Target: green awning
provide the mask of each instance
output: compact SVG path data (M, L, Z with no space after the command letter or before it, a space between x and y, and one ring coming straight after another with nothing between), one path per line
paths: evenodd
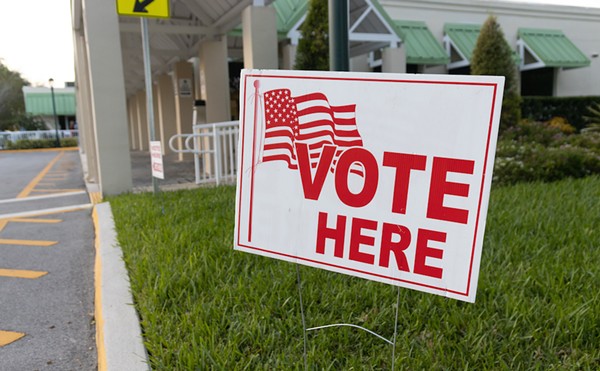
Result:
M44 116L49 116L53 115L52 98L51 93L30 93L24 92L25 108L28 114ZM56 111L57 115L65 115L72 116L76 115L76 100L74 92L55 92Z
M308 0L277 0L271 3L271 5L275 10L276 16L276 24L278 36L281 40L287 37L289 31L306 15L308 8ZM240 37L242 36L242 26L240 25L227 33L231 36Z
M566 37L562 31L549 29L536 29L520 28L518 31L519 43L518 43L523 61L521 69L529 69L547 67L554 67L573 68L590 66L591 60L570 40Z
M444 41L450 51L450 62L448 66L450 69L469 66L479 35L481 29L481 25L473 24L461 24L447 23L444 27L445 36ZM521 58L517 52L513 51L513 59L516 65L520 65Z
M287 34L302 18L307 13L308 7L308 0L277 0L272 3L272 5L276 12L276 17L277 29L279 33Z
M406 46L407 63L411 64L430 65L447 64L450 60L446 52L438 42L425 23L421 21L409 21L397 20L393 22L403 37L403 40Z
M461 24L447 23L444 27L444 31L446 36L446 40L450 42L452 48L451 53L451 63L460 60L462 60L469 64L481 29L481 25L473 24ZM457 53L457 55L453 57L452 52Z

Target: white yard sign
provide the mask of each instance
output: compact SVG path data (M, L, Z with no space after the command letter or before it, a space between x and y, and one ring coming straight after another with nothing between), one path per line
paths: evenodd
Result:
M151 166L152 170L152 176L160 179L164 179L164 173L162 153L161 142L159 141L150 141Z
M241 75L239 169L236 208L235 249L471 302L475 299L501 106L504 78L484 76L424 75L246 70Z

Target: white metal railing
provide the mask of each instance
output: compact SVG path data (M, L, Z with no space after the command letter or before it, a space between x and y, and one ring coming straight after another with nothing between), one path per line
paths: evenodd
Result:
M7 141L14 142L21 140L54 139L56 138L56 130L39 130L37 131L0 131L0 149L5 149ZM66 138L78 136L78 130L59 130L58 133L60 138Z
M222 182L235 182L237 174L237 150L239 135L239 121L229 121L225 122L206 124L198 124L193 126L193 133L189 134L178 134L171 137L169 141L169 146L172 151L179 153L191 153L194 155L195 177L196 184L211 183L215 183L218 185Z

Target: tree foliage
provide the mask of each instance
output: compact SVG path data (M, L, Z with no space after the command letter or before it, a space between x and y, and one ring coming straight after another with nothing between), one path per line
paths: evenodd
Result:
M520 97L518 86L517 72L516 65L511 48L505 38L502 30L497 21L495 16L490 15L482 27L480 34L473 52L471 63L471 74L476 75L496 75L505 77L504 95L502 107L501 122L501 129L517 125L521 118Z
M22 121L29 118L25 114L24 98L21 87L29 85L29 82L21 77L20 73L9 70L0 60L0 130L18 130Z
M301 70L329 70L329 48L328 25L328 0L310 0L307 15L305 20L300 28L302 36L299 42L297 52L295 68Z

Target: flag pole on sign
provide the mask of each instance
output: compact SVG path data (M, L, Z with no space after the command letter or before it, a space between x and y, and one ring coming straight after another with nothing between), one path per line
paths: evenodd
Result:
M257 163L256 154L257 150L256 146L257 140L257 129L260 125L257 125L258 116L259 98L259 88L260 84L259 80L256 80L252 83L255 89L254 96L254 121L253 119L254 127L253 133L252 152L252 157L250 187L250 194L249 217L248 242L250 242L252 238L252 223L253 205L254 183L255 168Z

